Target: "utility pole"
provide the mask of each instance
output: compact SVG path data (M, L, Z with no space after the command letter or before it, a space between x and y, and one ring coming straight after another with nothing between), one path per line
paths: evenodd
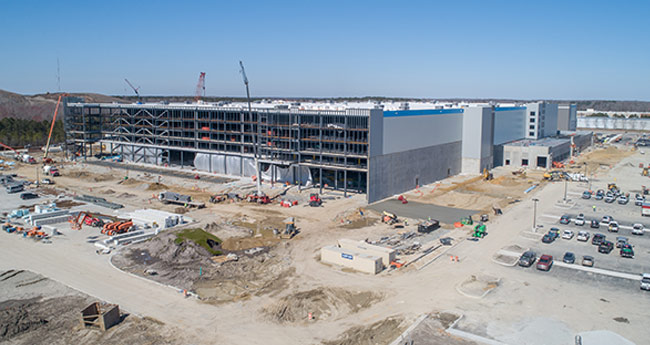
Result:
M567 189L568 181L565 177L564 182L565 182L564 185L564 195L563 200L566 204L567 198L566 200L567 194Z
M255 132L254 155L254 162L257 176L256 180L257 194L258 196L262 196L261 187L261 179L259 163L258 155L259 137L260 120L258 115L257 124L257 129ZM252 111L248 80L245 71L244 66L241 60L239 62L244 83L246 88L248 107L249 117L252 122Z
M536 212L537 204L539 200L540 199L534 198L532 200L534 203L534 207L533 224L533 232L536 232Z

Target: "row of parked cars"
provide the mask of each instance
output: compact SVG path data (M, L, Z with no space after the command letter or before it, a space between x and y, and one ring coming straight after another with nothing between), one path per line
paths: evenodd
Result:
M609 232L618 232L620 227L618 223L610 216L603 216L602 220L592 219L590 222L590 227L594 229L599 229L602 225L606 226ZM637 235L643 235L645 230L644 224L637 223L632 225L632 234ZM580 226L585 225L586 221L584 214L579 214L573 221L575 225ZM571 223L571 217L568 215L563 215L560 219L560 224L567 225Z
M620 249L619 253L621 257L634 258L634 253L633 248L627 237L620 236L616 237L616 243L607 240L606 235L598 233L594 234L592 238L590 233L586 231L579 231L576 237L577 241L586 242L591 238L591 244L598 246L598 252L600 253L609 254L615 247ZM564 230L560 236L560 229L553 227L542 238L542 242L548 244L553 242L560 237L566 240L571 240L575 235L572 230Z
M592 195L595 200L603 200L607 203L613 203L616 201L622 205L629 203L630 199L629 193L627 194L614 193L610 191L605 192L604 190L600 189L595 194L590 191L584 191L582 195L583 199L592 199ZM641 206L645 201L645 196L637 193L634 198L634 202L636 206Z

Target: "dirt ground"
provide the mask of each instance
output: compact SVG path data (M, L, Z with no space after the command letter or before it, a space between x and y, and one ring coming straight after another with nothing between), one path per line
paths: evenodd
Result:
M149 318L141 318L123 313L122 321L105 332L81 327L79 320L79 311L97 300L40 275L27 271L5 271L0 274L0 342L4 344L39 344L43 343L54 344L95 344L99 345L120 343L125 344L182 344L181 339L177 338L170 329L160 322Z
M408 326L405 324L404 319L397 317L390 317L383 320L379 321L367 326L355 326L344 331L338 339L329 341L324 341L322 345L367 345L388 344L397 338Z
M343 316L347 316L351 314L367 308L380 301L382 298L381 294L366 291L356 292L338 288L331 288L321 287L312 290L294 293L284 297L272 305L263 308L263 312L267 315L270 320L280 323L308 322L308 314L311 313L313 318L310 322L316 322L320 320L335 320Z

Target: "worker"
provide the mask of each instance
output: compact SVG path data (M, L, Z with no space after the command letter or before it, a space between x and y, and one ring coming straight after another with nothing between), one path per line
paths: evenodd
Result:
M596 212L596 207L594 204L592 207L594 212Z

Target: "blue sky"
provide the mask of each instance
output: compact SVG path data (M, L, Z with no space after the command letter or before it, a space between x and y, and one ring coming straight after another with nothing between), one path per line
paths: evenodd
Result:
M238 70L239 59L245 62L253 96L287 96L308 97L363 96L547 99L605 99L650 100L650 27L647 23L650 1L326 1L52 1L0 1L0 40L4 49L0 55L0 89L26 94L57 91L56 62L60 58L62 90L70 92L95 92L109 94L131 94L124 77L141 87L142 95L192 95L200 72L206 72L206 92L214 96L243 96L244 90Z

